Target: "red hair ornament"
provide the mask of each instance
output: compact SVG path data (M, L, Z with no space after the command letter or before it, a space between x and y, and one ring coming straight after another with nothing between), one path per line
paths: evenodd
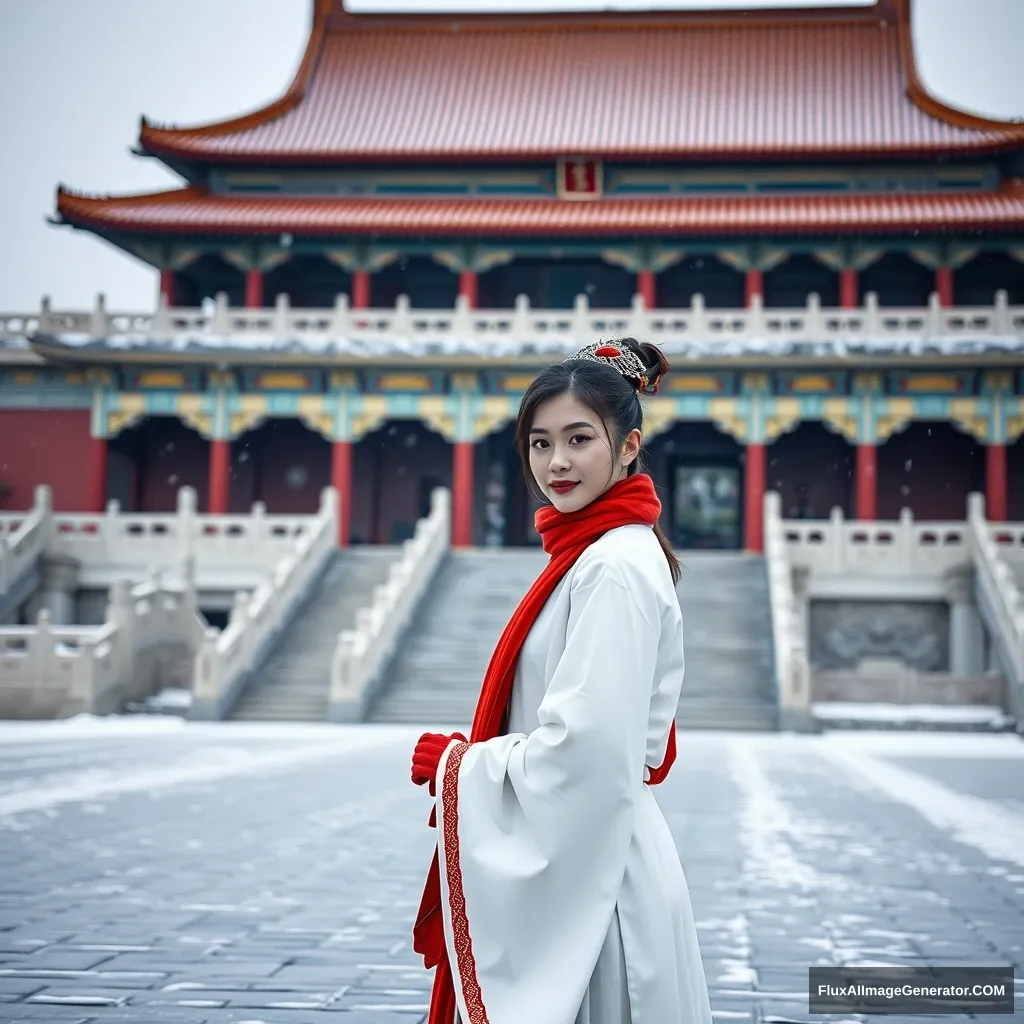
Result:
M648 393L657 395L660 385L660 379L670 368L667 359L655 348L648 346L656 353L659 363L659 371L658 378L653 385L650 384L649 371L637 353L628 348L605 342L599 342L585 347L567 360L586 359L603 363L609 365L632 383L636 389L638 396Z

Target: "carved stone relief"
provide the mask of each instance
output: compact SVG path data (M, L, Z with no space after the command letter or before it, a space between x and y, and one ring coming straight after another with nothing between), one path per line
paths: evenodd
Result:
M863 662L890 658L923 673L949 671L949 611L945 602L916 602L852 601L812 601L809 618L810 654L813 669L855 669Z

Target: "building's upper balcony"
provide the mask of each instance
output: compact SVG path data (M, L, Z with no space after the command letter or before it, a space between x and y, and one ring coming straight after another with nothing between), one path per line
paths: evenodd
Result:
M279 295L275 308L230 308L224 295L197 308L158 308L149 312L110 311L100 296L92 310L55 310L45 298L38 313L0 313L0 358L9 362L56 356L86 361L103 352L162 354L176 359L224 355L232 361L281 355L349 361L383 358L435 357L475 360L528 360L565 355L598 338L631 336L657 343L667 354L696 358L767 357L812 358L936 356L1001 357L1024 354L1024 306L1010 306L1005 292L998 292L993 306L942 307L937 295L923 308L881 307L871 292L859 308L823 308L813 293L800 308L765 308L757 295L746 308L708 309L698 294L688 308L647 310L638 295L629 309L591 309L585 296L579 296L572 310L535 309L521 296L514 309L474 309L461 297L452 310L414 309L403 296L393 308L353 309L343 294L332 309L291 309L286 295Z

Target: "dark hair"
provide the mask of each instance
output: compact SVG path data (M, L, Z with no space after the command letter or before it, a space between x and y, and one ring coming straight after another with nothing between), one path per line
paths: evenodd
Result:
M643 416L640 398L641 381L632 382L611 365L590 359L571 359L546 367L527 387L520 405L515 430L515 442L528 488L537 498L545 499L536 484L530 464L530 431L537 408L548 400L568 394L598 415L608 428L613 449L617 451L632 430L639 429L642 437ZM654 345L625 337L609 343L636 353L647 370L647 390L656 392L661 378L669 369L667 361ZM653 529L668 562L673 583L678 583L681 571L679 561L660 525L655 523ZM645 470L642 450L627 469L627 477Z

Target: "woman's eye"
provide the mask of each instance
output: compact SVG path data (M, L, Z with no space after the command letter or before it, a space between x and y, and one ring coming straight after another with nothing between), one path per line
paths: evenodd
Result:
M590 441L590 438L586 435L575 435L572 440L574 441L578 440L582 442Z

